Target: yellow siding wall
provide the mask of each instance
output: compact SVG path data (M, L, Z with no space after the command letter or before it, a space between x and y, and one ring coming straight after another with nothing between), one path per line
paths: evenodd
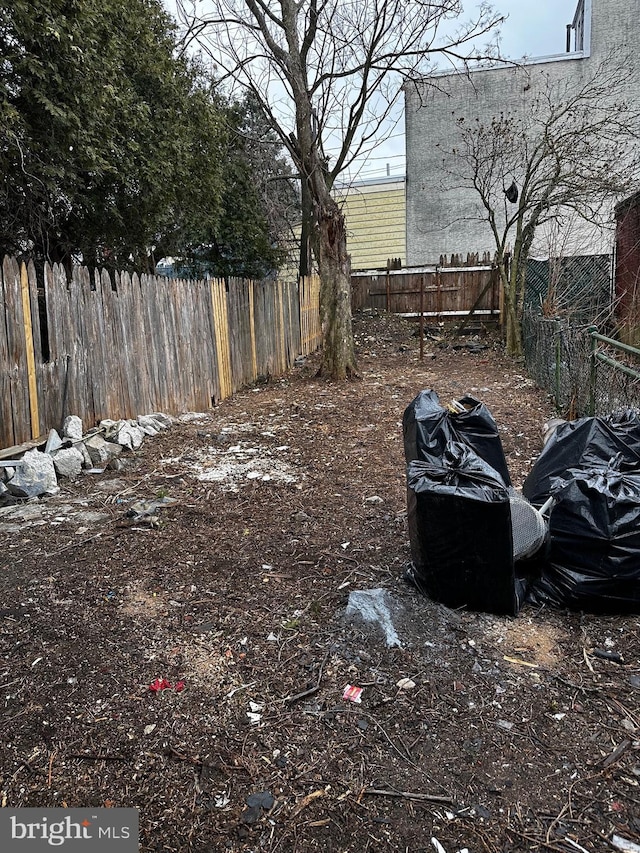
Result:
M391 183L372 184L350 187L344 196L336 193L337 201L342 204L346 220L348 239L348 250L351 255L352 270L384 268L389 258L400 258L403 264L406 263L406 206L404 181L395 181Z

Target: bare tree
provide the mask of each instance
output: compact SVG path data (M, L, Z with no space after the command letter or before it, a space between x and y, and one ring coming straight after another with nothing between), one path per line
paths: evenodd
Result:
M462 8L459 0L433 2L398 0L211 0L212 14L198 15L194 0L178 0L179 16L187 26L188 39L194 40L210 55L223 75L253 92L292 159L302 182L303 209L307 206L313 222L311 243L321 277L321 316L324 339L322 373L340 380L356 373L350 306L350 259L348 255L344 217L331 192L336 177L379 140L400 95L402 80L430 72L437 56L459 65L478 56L477 39L491 32L500 19L483 3L473 21L458 26Z
M487 123L459 119L460 142L453 151L451 171L479 196L483 219L489 224L496 248L496 260L505 300L507 352L515 357L522 354L521 326L527 261L538 229L553 224L566 227L575 216L596 226L608 225L613 201L629 192L640 176L640 152L638 145L640 113L629 85L634 78L629 57L611 54L589 74L578 81L555 81L546 73L543 82L517 112L501 114Z

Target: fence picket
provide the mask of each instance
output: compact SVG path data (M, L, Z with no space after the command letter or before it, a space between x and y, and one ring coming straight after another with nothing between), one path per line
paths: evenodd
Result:
M9 347L7 322L0 322L0 363L3 367L0 371L0 425L5 436L6 445L14 445L14 440L12 403L11 399L9 365ZM7 317L8 312L5 295L4 276L4 263L0 270L0 317Z
M11 430L9 444L18 444L31 438L31 415L29 405L28 366L20 272L17 262L13 259L5 258L3 266L3 276L6 319L7 359L6 369L9 380L9 395L11 402L10 418Z

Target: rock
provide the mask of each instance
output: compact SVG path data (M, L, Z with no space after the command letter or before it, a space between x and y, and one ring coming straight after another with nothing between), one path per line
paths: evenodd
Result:
M258 807L267 810L267 811L271 809L275 803L275 798L270 791L263 791L249 795L246 799L246 804L250 807Z
M140 428L144 432L145 436L153 436L158 435L159 429L153 426L149 422L145 422L145 424L138 424Z
M124 421L116 433L113 440L119 444L131 450L137 449L142 445L145 434L141 427L139 427L135 421Z
M107 463L122 452L122 447L118 444L107 441L100 435L96 434L85 440L84 444L88 452L91 459L92 466L99 467L106 467Z
M161 412L154 412L151 416L162 426L166 429L171 427L173 423L173 419L169 416Z
M45 453L51 454L62 447L62 440L58 433L55 429L51 429L49 433L45 448Z
M83 434L83 428L82 421L77 415L71 415L66 417L63 424L63 435L73 441L77 441L82 440Z
M56 495L60 490L58 486L52 457L35 449L26 452L8 485L9 492L15 496L28 498L43 495Z
M110 460L107 465L107 469L113 471L120 472L125 471L130 468L134 466L134 461L130 459L124 459L120 457L117 457Z
M83 458L83 468L89 469L93 467L93 463L90 455L86 446L84 442L78 442L80 443L74 444L74 448L78 450L81 454Z
M111 518L108 514L95 511L82 511L74 514L73 522L92 526L106 523Z
M84 459L82 452L75 447L58 450L53 456L53 461L55 469L58 475L66 478L72 481L78 477L83 467Z
M147 435L155 435L159 432L167 428L168 427L153 415L139 415L137 419L137 423Z

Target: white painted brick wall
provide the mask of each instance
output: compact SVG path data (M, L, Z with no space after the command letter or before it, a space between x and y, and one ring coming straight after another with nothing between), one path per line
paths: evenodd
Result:
M459 117L464 116L467 125L479 117L485 124L502 112L521 111L540 88L544 74L554 81L579 80L591 74L613 47L637 46L640 41L640 0L584 0L588 11L592 9L590 55L567 54L517 67L504 67L480 70L468 75L447 75L437 77L438 88L423 85L407 87L405 93L407 163L407 263L412 265L436 262L441 254L494 251L495 245L487 224L481 221L480 201L471 190L455 187L458 180L443 163L460 134ZM569 240L562 253L588 254L611 251L613 236L613 216L609 213L602 229L597 230L575 219L567 226ZM533 254L545 256L549 254L549 236L539 232ZM640 103L640 77L632 82ZM558 26L561 32L567 22L559 21Z

